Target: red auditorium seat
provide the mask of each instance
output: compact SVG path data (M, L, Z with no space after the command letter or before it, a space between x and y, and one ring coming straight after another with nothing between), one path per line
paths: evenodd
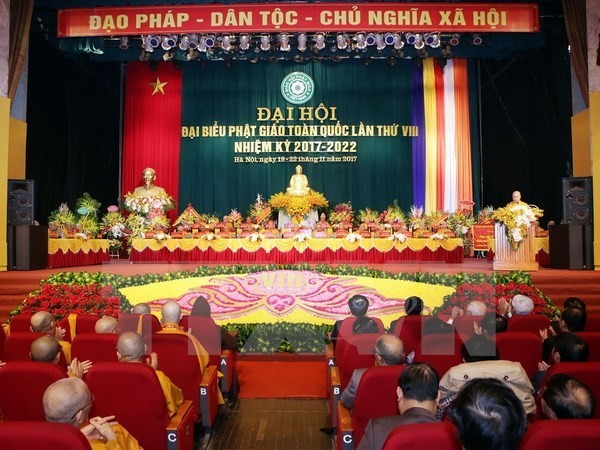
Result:
M416 349L421 339L423 325L429 318L428 316L414 315L399 317L394 328L391 332L403 341L405 353L408 354Z
M91 450L90 444L84 435L76 428L67 424L42 422L32 422L13 421L11 422L0 422L0 439L2 450L44 449L45 450L60 450L64 449L75 450Z
M0 407L4 420L45 420L42 403L43 394L50 384L67 376L61 368L55 364L29 361L10 361L0 371Z
M390 433L384 445L383 450L413 449L434 450L462 450L462 445L460 442L456 431L453 425L449 422L441 422L437 423L404 425L396 428Z
M30 323L31 315L17 315L12 318L10 324L10 333L17 332L31 332Z
M80 361L90 360L93 363L104 361L118 361L116 351L118 337L116 334L100 333L77 333L72 343L71 350L72 358L76 358Z
M0 361L2 361L5 359L4 356L4 348L6 336L5 335L4 329L1 327L0 328Z
M600 314L589 314L587 317L586 321L586 325L584 329L585 332L600 332Z
M463 361L460 350L461 346L461 341L456 333L443 333L439 334L432 334L423 336L422 340L415 353L414 362L425 362L435 368L440 378L452 367L462 363Z
M374 366L374 349L376 341L382 334L364 334L352 336L347 342L346 348L340 359L336 358L336 362L339 369L341 385L342 391L346 387L355 369L361 368L365 368Z
M453 326L456 331L463 342L465 342L474 335L474 323L480 325L483 318L483 316L476 316L464 315L462 316L457 316L453 322Z
M529 426L521 442L519 449L524 450L561 450L565 449L574 450L589 450L598 446L598 439L600 435L600 420L596 419L589 420L581 419L575 419L571 420L547 420L535 422Z
M530 314L528 315L513 315L508 321L508 332L528 332L535 333L538 337L540 330L548 328L550 325L550 321L547 316L539 314Z
M196 419L202 417L203 425L208 428L212 427L217 411L218 404L217 383L217 366L211 366L207 367L204 374L200 372L197 355L193 346L189 340L189 336L182 334L168 334L159 333L151 335L153 351L157 353L159 370L163 371L183 392L185 399L192 401L192 412Z
M579 335L587 343L590 352L588 362L596 362L600 361L600 332L581 332L575 334Z
M349 409L338 403L337 426L337 437L338 449L344 448L344 444L353 442L356 448L364 435L364 431L369 420L373 418L382 417L399 414L396 390L398 385L398 379L405 366L380 366L368 368L365 372L359 384L352 413Z
M191 450L193 446L193 418L191 401L186 400L173 417L169 418L165 398L156 374L150 365L122 362L102 362L93 365L88 372L86 380L89 388L95 397L90 416L103 416L116 415L115 419L133 435L145 450L167 450L167 442L177 443L177 449Z
M538 364L542 359L542 345L540 337L536 336L532 333L522 332L508 332L495 334L496 345L500 359L520 362L530 378L534 376L538 369Z
M34 333L29 331L27 332L13 332L6 338L5 347L5 355L6 361L30 361L30 348L33 341L38 338L45 335L45 333Z
M221 331L211 317L201 316L183 316L189 320L185 321L189 328L186 328L180 324L184 329L189 330L192 335L200 342L203 347L210 355L210 365L216 366L223 375L222 390L223 394L227 396L227 394L231 389L236 368L236 364L237 356L236 352L228 349L221 350Z
M547 372L544 380L541 386L545 386L546 380L554 374L561 373L567 374L576 378L580 381L588 385L593 392L596 399L600 399L600 362L588 362L584 363L580 362L563 362L551 366ZM594 418L600 419L600 408L596 406Z
M97 321L101 316L97 314L76 314L75 321L75 329L72 331L68 317L63 318L58 325L65 329L65 334L64 339L71 342L76 335L82 333L95 333L95 325Z

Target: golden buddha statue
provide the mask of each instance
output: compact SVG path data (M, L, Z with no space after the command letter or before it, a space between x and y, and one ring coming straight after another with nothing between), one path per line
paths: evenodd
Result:
M162 188L155 185L154 182L156 178L156 173L153 168L147 167L143 172L144 186L140 186L135 188L133 195L139 197L167 197L166 191Z
M297 165L295 169L295 174L290 178L289 186L286 191L289 194L293 196L305 196L309 194L311 190L309 186L307 177L302 172L302 166Z

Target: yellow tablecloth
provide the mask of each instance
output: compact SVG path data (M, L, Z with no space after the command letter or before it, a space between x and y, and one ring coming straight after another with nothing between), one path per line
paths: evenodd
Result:
M104 252L109 252L109 240L105 239L91 239L87 240L77 239L48 239L48 254L53 255L57 253L60 249L64 253L77 253L82 252L86 254L90 252L98 253L99 251Z

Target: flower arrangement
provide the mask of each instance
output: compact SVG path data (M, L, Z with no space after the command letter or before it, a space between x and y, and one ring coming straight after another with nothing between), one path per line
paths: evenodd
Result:
M341 222L352 222L354 217L354 213L353 208L350 202L346 202L344 203L340 203L335 206L333 210L330 214L328 219L330 224L334 227L338 226Z
M50 214L48 222L49 224L49 229L51 233L55 233L57 237L63 238L74 231L77 218L74 213L70 211L67 203L61 203L58 209L54 211Z
M443 240L447 238L447 235L446 235L442 233L436 233L432 235L431 234L430 239L435 240Z
M379 223L380 219L380 215L378 211L374 210L369 209L371 208L367 208L363 210L359 210L358 217L359 221L362 223Z
M185 210L184 210L173 224L173 227L177 227L178 229L187 231L191 230L193 224L196 224L202 222L201 216L189 203Z
M247 238L250 242L257 242L262 240L266 237L263 234L255 232L255 233L250 234Z
M361 235L357 233L351 232L345 238L347 241L352 243L360 241L362 238L362 236Z
M210 241L218 239L220 237L216 234L211 232L209 233L208 233L201 235L201 239L207 240Z
M156 241L161 242L166 241L166 240L171 238L171 236L170 235L165 233L159 232L160 233L156 233L153 237Z
M489 224L493 223L494 219L493 218L495 210L494 210L493 206L487 206L478 212L477 223L484 224Z
M385 210L380 214L380 222L388 224L397 223L403 224L406 223L406 216L395 201L393 205L391 205Z
M242 222L242 215L236 210L238 209L232 209L231 212L223 217L223 221L227 223L231 223L234 229L235 229L239 228Z
M436 232L447 227L447 221L450 214L446 211L439 210L432 212L429 216L425 216L427 219L427 225L432 231Z
M200 221L205 224L206 224L205 227L209 230L214 230L219 222L219 218L216 214L212 213L206 213L200 215Z
M448 227L455 233L457 237L465 239L471 228L474 225L475 221L471 211L465 210L457 210L456 212L449 215L447 222Z
M388 240L397 241L403 243L408 239L406 235L402 233L393 233L388 239Z
M250 206L249 215L252 221L256 224L263 224L269 219L272 212L271 205L267 202L265 202L260 194L258 194L255 203Z
M517 250L522 242L527 238L529 226L543 215L543 211L535 206L523 203L515 205L499 208L493 213L493 219L505 226L506 234L512 249Z
M20 306L18 312L20 314L33 314L39 311L48 311L58 320L67 317L70 313L83 314L93 313L108 316L117 317L119 310L119 299L111 286L103 286L96 283L86 285L76 284L43 284L39 290L31 293Z
M318 192L311 190L310 193L304 196L297 196L282 192L272 195L267 203L274 209L277 210L284 210L287 215L290 216L295 223L299 223L302 221L302 217L307 214L313 209L320 209L328 206L328 202L324 196L324 195Z
M175 203L171 196L167 195L151 196L139 196L129 192L125 195L124 204L125 208L129 211L144 215L144 216L151 212L154 209L161 209L165 212L175 208Z
M293 240L297 242L303 242L307 240L308 240L308 236L304 233L299 233L293 236Z

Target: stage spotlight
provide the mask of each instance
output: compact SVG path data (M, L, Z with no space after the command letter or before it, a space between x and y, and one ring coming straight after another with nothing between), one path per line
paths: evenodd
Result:
M450 42L450 45L455 46L459 44L460 42L460 34L453 34L449 42Z
M315 51L319 51L325 48L325 35L322 33L316 33L313 38L313 40L315 43L313 47L314 52Z
M269 51L271 50L270 37L268 34L263 34L260 39L260 50L265 51Z
M189 49L187 54L186 57L187 60L190 61L194 60L198 58L198 53L197 51L193 49Z
M205 39L205 44L207 48L213 48L216 42L216 39L214 35L207 35Z
M367 45L366 42L366 37L365 33L358 33L355 35L356 45L355 43L355 48L359 50L365 50Z
M416 35L413 33L406 33L405 37L407 45L414 45L417 39L417 35Z
M127 50L129 46L128 43L128 37L121 37L119 40L119 48L123 50Z
M189 35L188 44L188 48L191 49L197 49L198 47L198 35L196 34L191 34Z
M366 37L365 42L367 46L371 46L375 45L376 41L375 39L375 35L371 33L369 33Z
M437 43L435 42L439 42L439 38L440 34L438 33L425 33L423 39L426 45L432 47Z
M284 52L288 52L291 51L291 46L289 42L289 35L288 35L284 33L280 33L278 37L279 46L279 50Z
M171 51L167 51L163 54L162 59L165 61L169 61L173 59L173 53Z
M177 43L176 41L177 37L176 35L167 35L169 36L164 36L162 39L161 48L162 46L163 50L168 51L175 47Z
M415 39L414 48L418 50L423 49L423 48L425 45L424 40L423 42L422 35L420 34L415 34Z
M231 43L232 39L231 35L226 34L221 37L221 47L223 51L227 52L231 51L233 47Z
M188 34L185 34L181 35L178 46L182 51L184 51L188 50L190 38Z
M300 33L298 36L298 50L302 52L306 51L307 47L307 37L306 33Z
M403 42L400 34L398 33L396 33L393 35L394 39L394 48L398 50L402 49L404 46L404 42Z
M384 37L380 34L376 34L375 37L375 44L378 51L381 51L385 49L386 47L385 40L384 42Z
M396 34L390 33L386 33L384 37L384 41L386 45L394 45L396 41L397 32Z
M473 45L474 45L478 46L482 44L483 40L481 35L479 34L474 34L473 37L472 41Z
M247 34L241 34L239 40L239 47L240 51L245 51L249 49L250 45L250 36Z

